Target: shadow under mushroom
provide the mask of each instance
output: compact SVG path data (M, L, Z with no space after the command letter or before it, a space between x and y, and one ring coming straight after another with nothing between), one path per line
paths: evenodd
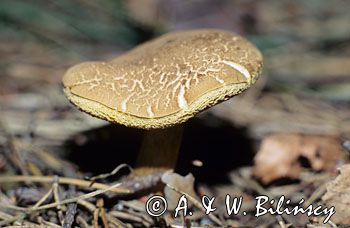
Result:
M184 175L190 172L193 173L197 181L202 183L213 184L224 183L228 181L227 174L232 170L244 166L251 165L253 160L253 147L254 143L248 136L246 129L233 127L231 123L219 119L215 120L215 125L208 125L205 118L195 118L186 124L183 137L178 164L175 171ZM142 131L136 131L122 126L108 125L103 127L83 132L66 142L67 150L67 157L85 172L90 173L94 175L111 171L120 164L125 163L134 166L142 140ZM194 159L202 162L203 166L199 167L192 164ZM115 177L128 173L128 169L122 169ZM212 122L214 117L210 117Z

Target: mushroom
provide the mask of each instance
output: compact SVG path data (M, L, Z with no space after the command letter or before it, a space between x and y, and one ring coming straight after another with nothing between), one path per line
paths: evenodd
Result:
M171 169L175 167L181 142L182 130L183 123L198 113L247 89L255 82L262 69L262 56L258 49L243 37L227 31L212 29L195 30L169 33L147 42L110 61L93 61L81 63L68 69L63 78L64 91L69 100L81 110L101 119L134 128L145 129L144 137L136 167L150 170Z

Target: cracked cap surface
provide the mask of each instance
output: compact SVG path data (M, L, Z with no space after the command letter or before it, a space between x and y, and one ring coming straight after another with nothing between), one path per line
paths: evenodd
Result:
M199 112L237 94L250 87L256 80L262 69L262 55L254 45L242 37L227 31L208 29L169 33L142 44L118 57L109 61L94 61L81 63L68 69L63 78L64 91L69 100L79 108L92 115L111 122L133 127L147 129L169 127L184 122Z

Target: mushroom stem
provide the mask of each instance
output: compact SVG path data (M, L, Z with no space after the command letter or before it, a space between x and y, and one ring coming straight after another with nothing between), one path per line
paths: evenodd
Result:
M183 125L178 125L173 127L164 129L159 129L149 130L144 133L143 141L139 155L136 164L136 172L139 173L140 169L144 173L168 169L174 169L176 165L181 144L182 135L183 129Z

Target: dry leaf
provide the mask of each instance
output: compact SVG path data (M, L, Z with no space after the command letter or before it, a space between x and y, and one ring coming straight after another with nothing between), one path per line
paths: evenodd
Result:
M255 157L254 175L261 179L263 183L266 184L283 177L298 178L302 170L306 167L311 168L316 171L326 171L335 172L337 163L345 160L343 152L339 141L337 137L294 134L274 134L265 138L262 143L260 149Z
M350 165L343 165L340 169L340 175L334 180L330 182L327 186L327 191L323 197L322 196L322 201L326 203L328 207L334 206L336 212L331 219L333 223L340 224L350 224L350 196L349 191L350 193Z
M174 210L176 207L178 203L181 196L179 193L167 186L170 186L195 198L196 194L194 190L194 183L195 179L191 173L185 176L182 176L176 173L170 172L165 172L160 180L167 185L164 189L164 193L167 200L169 210Z

